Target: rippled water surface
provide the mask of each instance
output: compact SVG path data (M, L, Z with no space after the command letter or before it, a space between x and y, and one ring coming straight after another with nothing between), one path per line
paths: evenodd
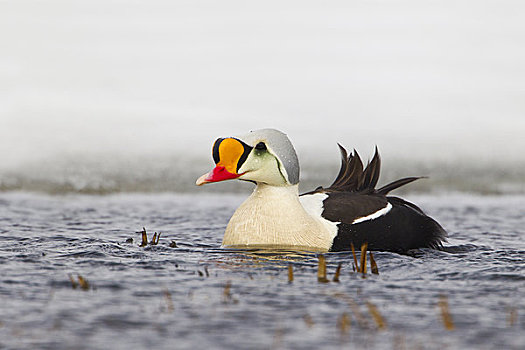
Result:
M381 252L374 253L380 274L363 277L352 272L352 259L348 253L327 253L328 279L332 278L338 263L342 264L340 282L319 283L317 279L317 255L310 253L279 253L243 252L220 249L222 234L232 212L244 199L244 195L165 194L92 196L84 195L51 196L22 193L2 193L0 199L0 348L55 349L142 349L246 348L255 349L282 348L346 348L350 345L364 349L523 349L525 345L525 217L523 196L419 195L409 197L442 223L449 233L450 240L445 251L422 250L410 256ZM161 232L159 244L139 247L142 226L150 233ZM447 300L454 330L445 330L439 301ZM78 274L89 282L88 290L73 287L70 276L78 283ZM379 329L369 305L375 305L386 327ZM288 264L293 265L294 281L288 282ZM173 240L178 247L169 247Z

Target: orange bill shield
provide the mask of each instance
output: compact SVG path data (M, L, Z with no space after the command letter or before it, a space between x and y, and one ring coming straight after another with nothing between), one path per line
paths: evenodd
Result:
M237 178L244 174L238 174L238 169L240 168L248 156L252 149L252 148L236 138L220 138L215 141L213 148L213 156L216 166L213 170L208 173L201 176L196 182L197 185L201 185L212 182L217 182Z

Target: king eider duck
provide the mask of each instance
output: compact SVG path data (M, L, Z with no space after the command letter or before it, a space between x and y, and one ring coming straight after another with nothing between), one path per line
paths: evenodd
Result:
M398 180L376 189L380 171L380 158L376 147L374 157L365 167L356 151L349 155L345 149L339 145L342 158L341 168L334 182L327 188L319 187L313 191L299 195L298 189L299 177L299 164L295 149L286 135L276 129L261 129L240 137L219 138L214 142L212 154L216 167L196 180L197 185L233 179L248 181L257 184L254 191L235 212L228 223L222 243L223 247L238 248L260 248L305 250L318 252L351 250L351 244L359 248L365 241L371 250L395 251L402 252L417 248L440 248L447 235L444 229L415 205L398 197L386 196L389 192L418 179L418 177L409 177Z

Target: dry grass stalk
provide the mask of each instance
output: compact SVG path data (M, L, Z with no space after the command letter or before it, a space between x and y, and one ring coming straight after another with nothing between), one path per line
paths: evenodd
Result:
M164 292L164 296L166 300L167 308L168 312L173 312L174 310L174 305L171 296L171 294L168 289L165 289Z
M386 323L384 319L375 305L368 301L366 303L370 314L375 322L377 327L379 330L386 329Z
M359 305L349 296L345 294L337 292L332 295L335 297L345 301L348 305L353 313L356 320L360 326L364 328L368 327L368 323L366 319L359 309Z
M342 267L342 263L339 263L334 275L333 280L333 282L339 282L340 280L339 281L340 272Z
M139 232L142 234L142 242L139 246L139 247L143 247L147 245L148 243L147 239L147 235L145 227L144 226L142 231Z
M284 328L283 330L280 326L279 328L276 328L273 338L273 343L271 347L271 349L278 349L282 347L282 343L284 335Z
M443 323L445 329L450 330L454 330L455 327L449 309L448 303L448 299L445 295L441 295L439 300L438 305L440 309Z
M88 281L80 275L77 275L78 282L73 278L71 274L68 275L68 276L71 283L72 284L72 288L75 289L78 287L82 288L81 289L86 291L90 289L91 286L90 285Z
M318 257L318 272L317 276L318 278L318 282L325 283L329 282L329 281L326 277L326 260L323 254L319 254Z
M354 262L353 268L354 272L359 272L359 266L357 262L357 259L354 246L352 242L351 244L351 248Z
M351 320L347 313L345 311L339 318L337 324L337 326L341 334L346 334L349 330L351 326Z
M288 281L289 283L293 282L294 278L293 269L293 267L291 263L288 266Z
M508 325L511 327L515 325L517 321L518 317L517 311L516 307L511 307L509 308L508 321Z
M72 288L75 289L78 287L78 284L74 279L70 273L68 276L70 281L72 285Z
M358 272L365 274L367 273L366 257L366 253L368 245L367 243L363 243L361 247L360 267L360 272L358 269Z
M231 300L232 296L231 295L231 281L227 281L225 286L223 292L224 301L228 301Z
M378 267L373 256L372 251L369 252L369 253L371 269L372 274L379 274L378 269Z
M151 241L150 240L150 245L154 245L157 237L157 233L155 232L153 237Z
M80 275L78 275L78 281L79 285L82 290L89 290L90 286L89 282Z
M150 243L150 245L157 245L159 242L161 233L159 231L158 235L157 232L155 232L153 237Z
M148 245L148 241L147 233L145 227L143 227L143 230L136 233L141 233L142 243L138 246L140 247L144 247ZM151 241L149 243L151 245L158 245L160 238L161 233L159 232L160 233L155 232L153 236ZM170 247L177 247L175 242L173 240L171 244L170 242Z
M305 314L303 317L304 321L308 328L312 328L314 325L315 324L312 318L309 314Z

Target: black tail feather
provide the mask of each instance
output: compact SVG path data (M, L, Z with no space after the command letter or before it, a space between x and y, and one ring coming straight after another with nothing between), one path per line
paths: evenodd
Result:
M403 178L392 182L382 187L375 192L382 195L385 195L394 190L400 187L417 180L426 177L406 177L408 178Z
M371 161L367 163L366 167L363 170L363 163L355 148L350 156L344 147L338 144L341 154L341 167L337 176L333 183L326 189L318 189L324 191L344 191L366 193L375 193L385 195L391 191L407 184L421 178L422 177L409 177L398 180L384 186L377 190L375 188L379 179L380 174L381 162L377 146L376 146L374 155Z
M339 144L341 155L341 168L334 182L330 185L329 189L336 191L353 191L358 188L362 185L363 171L363 164L359 156L354 149L354 154L348 155L346 150Z
M346 149L339 144L338 144L341 154L341 167L339 172L335 180L330 187L336 188L341 186L344 179L349 177L348 176L348 172L350 171L349 166L349 158Z
M364 174L363 188L374 189L376 185L379 178L380 172L380 167L381 163L377 147L376 145L374 157L372 159L368 164L363 174Z

